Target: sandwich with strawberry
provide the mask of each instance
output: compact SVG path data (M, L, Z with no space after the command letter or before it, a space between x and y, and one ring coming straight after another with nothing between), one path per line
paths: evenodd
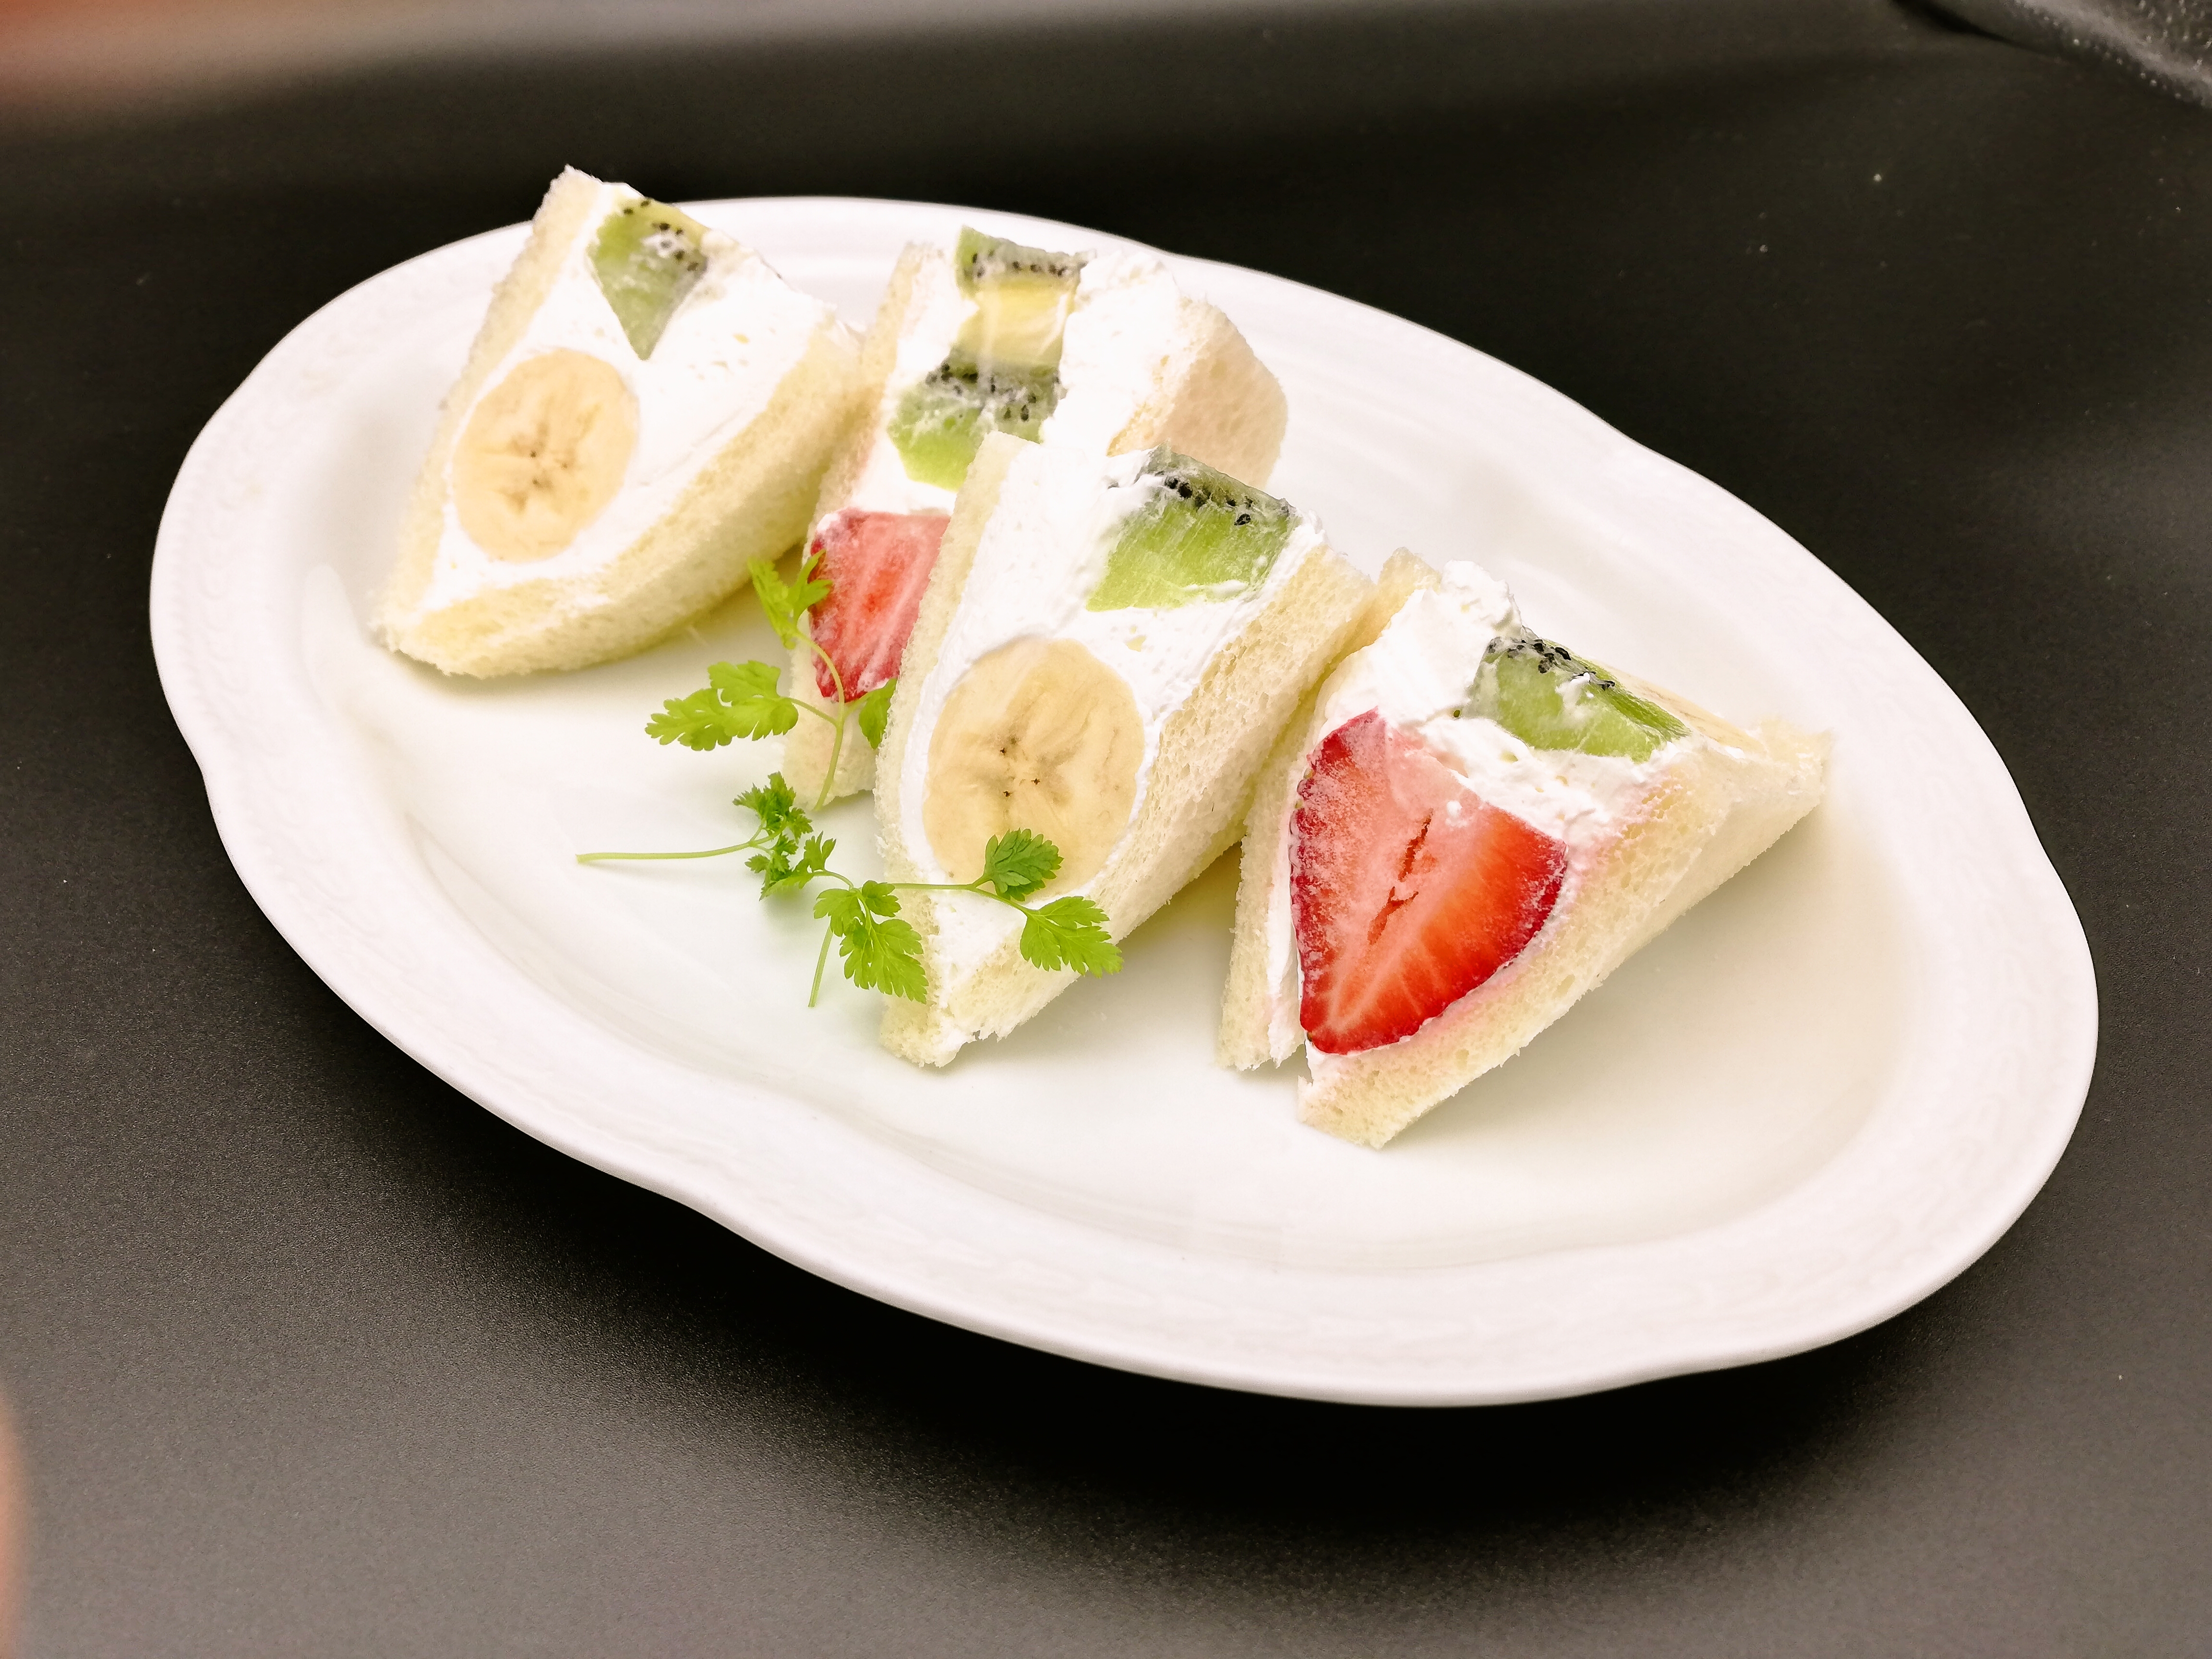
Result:
M1290 726L1263 773L1246 827L1236 933L1219 1039L1220 1060L1240 1069L1307 1052L1310 1077L1298 1088L1300 1117L1346 1139L1376 1146L1518 1050L1674 921L1766 848L1820 799L1827 741L1773 720L1747 732L1681 698L1581 658L1525 626L1507 589L1469 562L1437 571L1402 551L1387 564L1362 633L1370 641L1341 661Z
M1214 307L1183 294L1158 257L1133 250L1084 255L1031 247L964 229L955 248L910 245L896 264L860 356L869 410L825 476L807 537L804 579L827 584L827 594L808 608L793 653L790 695L812 713L787 734L783 769L800 797L820 803L872 787L884 715L958 492L986 437L995 433L1106 456L1165 447L1235 477L1264 483L1276 460L1286 420L1283 391L1228 319Z

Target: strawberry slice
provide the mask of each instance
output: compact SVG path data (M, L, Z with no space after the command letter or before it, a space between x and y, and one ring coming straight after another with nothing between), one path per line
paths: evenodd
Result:
M1407 1037L1516 957L1540 929L1556 902L1565 870L1565 846L1476 795L1459 775L1370 709L1334 730L1316 747L1293 812L1291 895L1303 987L1300 1018L1311 1046L1328 1054L1363 1052Z
M847 509L832 515L817 528L809 551L819 556L816 574L831 584L831 592L808 612L809 632L836 665L848 700L855 700L896 678L949 519L941 511L903 514ZM823 698L835 700L838 688L827 664L817 659L817 687Z

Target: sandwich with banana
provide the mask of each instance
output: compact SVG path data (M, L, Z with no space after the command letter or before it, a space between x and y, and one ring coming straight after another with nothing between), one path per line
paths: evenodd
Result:
M378 611L377 629L391 646L449 673L484 677L578 667L629 653L723 599L744 581L751 560L774 558L803 538L824 470L865 408L857 342L829 306L789 288L754 251L674 208L569 168L551 184L518 260L498 287L461 374L447 398L404 518L399 557Z
M801 720L787 738L783 770L802 798L823 802L872 787L877 761L868 722L847 713L896 678L956 498L987 434L994 433L1108 455L1165 447L1237 478L1265 482L1274 465L1287 417L1282 389L1220 310L1182 293L1161 259L1145 252L1069 253L1019 245L966 228L952 250L917 243L903 251L861 350L870 417L858 425L825 478L808 539L809 573L830 589L807 612L792 656L791 695L825 718Z
M1024 955L1021 917L949 888L988 878L994 849L1021 831L1051 842L1059 860L1040 897L1079 895L1096 906L1112 939L1122 938L1239 838L1253 780L1286 720L1349 641L1373 585L1330 548L1310 515L1164 446L1116 455L994 431L983 437L965 476L911 633L885 730L875 786L881 841L890 882L914 892L904 917L919 935L926 985L921 998L887 1002L882 1040L917 1064L942 1065L976 1037L1004 1035L1038 1012L1076 977Z
M1471 563L1449 563L1441 574L1402 552L1384 567L1365 643L1332 672L1267 763L1249 817L1219 1057L1237 1068L1308 1054L1297 1098L1303 1120L1352 1141L1378 1146L1472 1080L1511 1056L1661 931L1765 850L1821 799L1827 743L1776 720L1747 732L1678 696L1578 657L1525 626L1507 589Z

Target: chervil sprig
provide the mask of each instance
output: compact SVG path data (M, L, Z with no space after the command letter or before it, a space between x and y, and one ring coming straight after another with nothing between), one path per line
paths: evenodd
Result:
M987 842L982 873L969 884L857 881L829 866L836 842L817 831L781 773L738 797L734 804L753 813L759 825L754 836L732 846L697 852L664 854L594 853L579 855L580 861L702 858L748 851L747 867L761 877L763 899L803 891L817 880L836 884L817 896L813 914L826 924L808 1000L814 1006L833 941L846 976L859 987L916 1001L927 1000L921 937L900 915L899 890L966 891L1007 905L1025 917L1018 947L1025 959L1047 970L1066 969L1092 975L1117 972L1122 963L1101 907L1087 897L1070 894L1038 906L1024 902L1057 874L1062 857L1052 842L1027 830L1013 830Z
M831 593L831 583L813 574L821 554L811 548L803 558L795 581L786 585L776 573L772 562L757 558L748 562L751 582L769 623L786 648L795 647L804 634L799 623L805 612Z
M861 733L872 747L881 744L895 678L849 702L837 664L800 624L804 614L830 594L833 585L814 574L820 555L811 550L802 560L795 581L786 584L769 561L755 559L749 566L753 587L770 626L787 649L804 645L828 668L835 690L835 714L780 691L781 669L761 661L712 665L707 688L681 698L670 699L647 720L647 733L662 744L679 743L698 751L718 748L738 738L755 739L790 731L802 712L823 720L834 728L829 763L815 810L826 806L833 789L848 722L857 719Z
M778 671L766 663L752 661L738 665L720 662L709 667L708 688L680 699L671 699L647 722L647 733L664 744L675 741L701 752L722 746L737 738L755 738L788 731L795 723L801 703L778 692Z
M857 986L920 1002L927 998L927 977L922 963L921 935L898 915L900 906L889 884L872 881L833 889L817 896L813 914L829 922L823 948L825 957L830 939L836 939L845 975ZM809 1006L817 999L824 961L818 957Z

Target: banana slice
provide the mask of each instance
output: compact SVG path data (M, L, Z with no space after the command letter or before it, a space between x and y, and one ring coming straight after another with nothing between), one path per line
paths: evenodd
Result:
M526 359L478 403L458 443L452 468L452 496L462 529L486 552L507 562L529 562L548 558L567 546L617 494L638 437L637 400L613 366L583 352L562 348Z
M979 659L949 695L931 738L923 825L937 859L955 881L973 880L981 873L987 841L1015 828L1028 829L1055 842L1064 861L1048 891L1077 888L1099 871L1131 818L1144 743L1142 721L1128 684L1085 647L1070 640L1019 639Z

